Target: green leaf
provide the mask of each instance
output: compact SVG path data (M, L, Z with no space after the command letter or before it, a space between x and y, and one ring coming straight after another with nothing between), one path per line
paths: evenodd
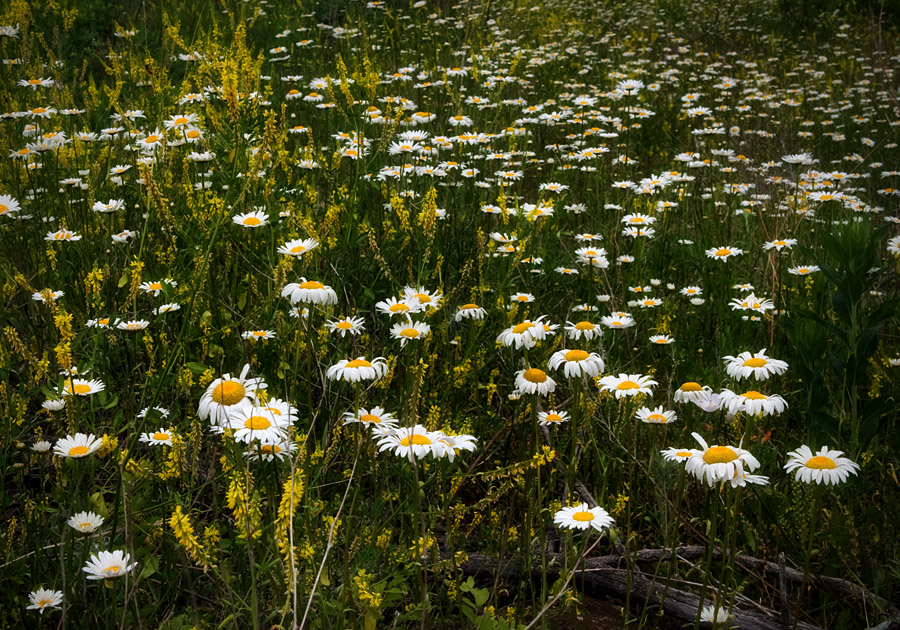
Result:
M157 572L159 561L158 557L154 555L150 555L145 559L144 564L138 579L140 580L150 577Z
M127 276L127 272L120 277L117 284L118 288L122 288L127 282L128 280Z
M201 375L206 372L209 368L205 365L197 362L188 362L184 365L195 375Z
M476 607L480 608L486 603L490 596L490 593L488 589L479 589L475 588L477 589L472 589L472 594L474 595Z

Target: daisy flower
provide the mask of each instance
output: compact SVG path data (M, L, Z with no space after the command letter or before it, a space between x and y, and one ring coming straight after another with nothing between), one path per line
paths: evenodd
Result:
M418 424L413 427L406 427L391 429L379 438L377 444L379 448L379 452L388 451L399 457L407 458L411 461L415 459L421 459L430 454L438 458L446 446L438 442L442 434L436 434L427 430L424 426Z
M540 396L555 391L556 383L544 371L536 368L530 368L517 371L515 377L515 381L517 390L526 394L536 394Z
M251 212L235 215L232 220L235 224L250 228L256 228L264 226L268 224L268 216L263 210L256 210Z
M443 296L440 291L429 291L422 287L405 287L403 290L405 300L416 300L424 311L429 309L437 310L440 306Z
M409 315L425 310L416 298L407 298L399 299L392 297L385 300L377 302L375 305L377 312L391 316Z
M752 415L777 415L783 413L788 407L786 402L780 395L766 395L754 390L738 394L728 389L721 391L722 405L732 414L743 412Z
M516 325L505 330L497 337L497 341L508 347L513 346L517 349L524 347L527 349L534 347L538 340L545 339L545 329L539 317L538 321L526 320Z
M345 412L342 417L345 425L347 424L358 423L382 431L395 428L397 423L397 419L390 412L386 412L383 408L377 406L368 410L364 408L360 408L356 413L350 412Z
M486 310L473 303L470 303L460 306L454 318L457 323L465 319L483 320L486 316Z
M133 331L139 331L144 329L148 327L150 323L148 320L130 320L128 321L121 321L116 324L116 328L120 330Z
M585 530L592 528L598 531L608 528L614 524L614 520L605 509L599 507L589 508L588 503L582 503L578 505L565 507L558 511L554 516L554 525L568 529L576 529Z
M764 243L763 249L767 251L773 249L773 248L780 252L783 249L790 249L798 243L797 239L780 239Z
M598 376L605 368L604 362L600 356L595 353L589 353L582 350L575 349L571 350L562 350L558 351L552 355L549 361L549 368L553 370L563 367L566 378L578 377L586 375L592 377Z
M78 532L86 534L92 533L100 527L104 521L103 517L92 512L81 512L76 514L67 520L67 524Z
M108 579L121 576L134 569L137 565L135 562L130 564L130 555L120 550L117 550L112 552L102 551L96 554L92 554L90 559L82 569L87 575L87 579L93 580Z
M685 382L675 391L674 398L674 402L694 402L708 397L712 392L711 388L707 386L702 386L696 382Z
M154 297L159 295L160 292L164 290L164 285L169 285L173 287L177 286L177 281L168 278L160 281L144 282L139 285L139 289L146 293L152 293Z
M160 428L156 432L150 433L142 433L140 436L139 441L154 446L171 446L173 435L171 430Z
M35 292L31 295L33 300L38 301L45 303L49 300L50 301L55 301L64 295L64 292L60 290L58 291L54 291L49 289L45 289L40 292Z
M293 420L295 415L290 408L286 414L275 408L251 406L245 406L237 409L229 415L222 427L234 431L234 439L240 442L249 443L255 440L264 440L269 441L282 439L287 437L287 429Z
M262 378L246 378L250 368L250 364L245 364L239 376L233 377L227 373L210 383L206 391L201 397L197 414L201 420L209 418L212 425L217 426L224 422L230 413L244 407L251 406L250 398L255 396L255 391L266 389L266 384Z
M40 440L35 442L31 447L34 452L41 453L45 453L49 451L51 447L50 442L44 440Z
M276 337L275 331L267 330L250 330L242 333L242 338L245 339L254 341L266 339L272 339Z
M643 407L636 412L636 415L642 422L650 424L668 424L673 422L677 419L676 412L664 410L663 406L659 406L652 410L646 407Z
M707 257L725 262L729 257L744 254L743 250L735 247L725 246L720 247L716 247L706 250Z
M765 348L756 353L744 352L735 357L730 355L723 357L727 362L726 371L728 375L737 380L753 377L757 380L765 380L772 375L781 375L787 370L788 364L784 361L773 359L765 354Z
M374 359L370 362L363 357L358 357L357 359L349 360L342 360L328 369L326 373L327 380L343 380L349 382L358 382L362 380L376 380L386 375L389 370L388 366L384 359L380 357Z
M681 289L680 292L683 295L691 297L692 296L697 296L701 295L703 291L701 287L691 285L693 286L688 286Z
M788 270L789 273L793 275L803 276L808 275L812 273L820 271L819 267L815 265L808 265L804 266L800 266L790 267Z
M541 426L546 426L557 425L570 420L570 417L568 413L564 411L559 411L552 409L545 412L538 412L538 421Z
M102 439L96 437L92 434L77 433L73 436L67 436L58 440L54 447L54 454L65 457L76 458L80 458L85 457L97 451L102 444Z
M281 461L297 450L297 445L289 440L286 436L282 438L268 439L259 440L248 445L245 451L245 455L249 460L254 461L260 460L267 461L272 461L276 459Z
M789 459L784 468L789 473L796 471L796 480L806 483L813 483L829 485L834 485L845 482L851 474L857 475L860 466L844 456L842 451L830 450L827 446L823 447L814 455L809 446L804 445L794 451L788 453Z
M619 329L631 327L635 325L634 319L629 315L620 316L614 315L604 316L601 319L601 323L606 326L613 329Z
M40 588L29 593L29 597L30 605L25 609L35 609L42 615L46 609L58 608L61 604L63 600L63 593L60 591Z
M533 294L518 292L510 296L510 301L514 303L532 303L535 299Z
M731 300L730 304L733 310L750 310L756 312L762 313L768 310L774 310L774 304L771 299L760 299L752 293L742 298L735 298Z
M587 321L580 321L574 324L567 321L564 329L567 337L577 341L584 337L585 341L589 341L595 337L599 337L603 334L602 330L596 325Z
M666 461L675 462L683 462L688 460L694 453L694 451L690 449L682 449L675 447L670 447L670 448L660 451L661 454Z
M278 247L277 252L287 256L300 257L319 246L319 241L313 239L293 239Z
M48 411L59 411L64 408L66 403L65 398L57 398L55 399L48 399L41 403L42 408Z
M281 293L281 297L288 297L293 304L300 302L323 305L332 304L336 304L338 300L336 292L332 288L317 281L310 281L305 278L301 278L301 283L290 283L285 286Z
M629 374L621 373L617 376L608 376L600 379L601 391L607 391L615 394L616 399L620 399L627 396L636 396L640 394L652 395L651 387L657 385L657 382L649 377L638 374Z
M900 236L895 236L888 240L887 245L887 251L895 256L900 256Z
M62 393L63 396L70 396L74 395L87 396L97 393L105 389L105 384L101 381L94 379L93 380L79 379L68 379L65 381Z
M406 322L396 324L389 330L392 338L401 340L401 348L405 346L408 341L413 340L422 340L430 334L430 326L422 322L414 322L407 320Z
M668 345L674 343L674 338L668 335L654 335L649 338L649 340L652 344L659 345Z
M441 431L436 432L438 439L438 443L444 447L442 451L435 451L434 455L436 458L445 457L451 462L453 462L458 451L463 450L473 452L476 448L477 438L471 435L464 434L454 435L446 435Z
M703 607L700 617L700 621L711 624L714 627L720 627L727 623L730 617L731 617L726 607L720 604L710 604Z
M350 317L348 318L342 318L335 320L330 320L325 323L326 329L333 333L339 333L342 338L348 333L353 336L358 336L365 330L364 319L361 317Z
M165 313L177 311L181 309L180 304L176 303L167 303L153 310L154 315L159 315Z
M743 475L745 466L751 473L759 467L759 461L749 452L737 447L715 445L710 447L700 435L695 432L691 434L703 448L699 450L695 450L685 466L687 471L701 481L705 481L711 486L720 481L729 481L739 475Z

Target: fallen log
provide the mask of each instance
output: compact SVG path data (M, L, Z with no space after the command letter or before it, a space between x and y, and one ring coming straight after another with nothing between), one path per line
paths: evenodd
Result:
M635 569L631 577L631 600L643 607L660 608L668 615L686 622L694 622L700 605L700 597L692 593L656 583L645 573ZM594 593L613 596L624 599L628 592L628 570L613 566L623 557L615 555L615 563L610 555L586 559L575 577ZM514 578L522 576L523 572L520 559L512 559L502 562L482 554L470 553L466 561L458 565L467 575L495 575L499 571L504 578ZM732 627L748 630L791 630L792 625L785 625L777 613L760 606L754 611L733 608L731 621ZM547 576L553 579L558 578L563 569L560 563L563 559L560 554L547 554ZM532 568L530 574L532 578L541 578L541 569L538 561ZM797 630L821 630L816 626L801 622L796 625Z
M631 576L630 600L640 606L661 609L668 615L686 622L695 622L701 597L693 593L659 583L646 573L636 567ZM585 558L575 576L592 592L624 599L629 592L628 570L620 566L625 559L621 553ZM793 623L790 612L771 610L760 604L754 604L753 610L734 607L731 620L732 627L750 630L818 630L818 627L804 622ZM518 578L524 574L521 558L508 558L501 561L480 553L468 553L466 561L458 565L466 574L499 576L505 578ZM809 583L876 604L889 615L896 616L898 611L893 605L856 584L837 578L813 575ZM735 563L747 570L759 570L776 575L781 581L802 582L803 572L739 553ZM672 549L644 549L631 554L632 561L637 565L672 559ZM564 555L547 552L547 576L554 580L563 572ZM677 559L688 561L703 557L707 550L702 546L676 547ZM540 558L535 558L530 571L531 578L541 578ZM715 557L721 557L720 551L716 549ZM712 600L707 596L705 603L710 604Z

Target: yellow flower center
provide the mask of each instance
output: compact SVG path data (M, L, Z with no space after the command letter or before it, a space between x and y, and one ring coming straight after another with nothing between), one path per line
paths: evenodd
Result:
M547 376L541 369L532 368L525 371L523 375L524 379L532 383L542 383L547 380Z
M805 267L801 267L803 268L799 268L798 271L801 274L807 274L809 271L809 269Z
M425 435L416 433L414 434L403 438L400 443L402 446L419 445L429 445L433 442Z
M109 318L102 318L98 320L98 324L99 324L102 326L107 326L109 323Z
M69 454L71 456L82 456L87 454L90 449L86 446L80 445L74 447L70 449Z
M159 141L159 136L155 135L151 135L146 138L145 142L148 143L154 143L158 141Z
M392 312L407 312L410 308L407 304L398 303L396 304L392 305L388 308Z
M82 384L70 384L67 389L71 393L82 395L90 393L90 386L86 384Z
M301 245L297 245L290 249L290 252L294 254L302 253L306 251L305 247Z
M522 334L529 329L533 327L533 324L529 322L524 322L514 326L512 330L513 334Z
M752 358L747 360L743 364L743 366L754 368L758 368L763 367L768 364L767 360L760 358Z
M548 422L558 422L562 421L562 418L560 414L552 413L548 413L545 420Z
M630 220L630 223L637 224L643 223L646 220L640 217L637 217Z
M149 286L149 290L161 290L162 286L160 282L151 282Z
M695 382L685 382L680 388L681 391L686 392L694 392L701 391L702 387L699 383Z
M582 321L575 324L575 329L581 331L585 331L592 330L596 327L591 323L586 321Z
M679 457L690 457L693 453L689 451L679 451L675 454Z
M301 289L312 290L319 290L324 289L324 285L322 283L315 281L306 281L299 285Z
M594 514L588 511L580 511L582 512L577 512L572 515L573 520L581 522L586 522L591 521L595 518Z
M381 420L379 416L372 414L365 414L359 417L360 422L380 424Z
M105 573L116 573L120 571L122 567L120 566L122 565L113 565L103 569L104 574Z
M316 98L320 95L319 94L315 92L311 92L308 96L312 98Z
M782 240L778 240L774 242L775 247L776 246L785 246L786 244L786 242Z
M225 381L216 386L212 394L213 401L221 405L230 406L238 403L245 397L245 389L241 384L235 381Z
M268 428L273 424L269 420L261 416L253 416L244 423L245 427L253 431L264 430Z
M186 134L188 138L196 139L195 138L200 138L200 132L196 130L191 130Z
M418 337L420 333L417 329L413 328L406 328L401 330L399 334L404 337L409 338L414 338Z
M461 309L459 310L471 310L479 308L476 304L470 303L469 304L465 304L459 308Z
M836 464L831 458L824 456L814 456L805 463L806 467L812 469L836 469Z
M727 256L731 254L731 250L727 248L720 248L722 249L718 249L715 253L716 256Z
M585 252L585 256L588 257L598 257L598 253L594 250L589 250Z
M36 85L41 83L41 80L39 79L32 79L27 82L31 85Z
M266 444L262 445L260 449L263 454L268 454L270 455L279 453L282 449L278 446L273 444Z
M589 357L590 355L586 352L582 350L571 350L566 352L564 356L565 360L569 362L578 362L583 361Z
M90 529L92 525L90 522L86 521L78 524L78 528L83 531Z
M46 606L51 603L51 600L47 599L42 599L37 602L37 606L40 608L44 608Z
M751 390L740 395L746 399L755 400L763 400L767 398L766 395L760 393L754 390Z
M46 113L46 108L41 107L37 107L32 110L32 114L33 113L39 114Z
M636 382L629 380L625 380L617 385L616 389L625 391L628 390L639 389L640 387Z
M352 323L348 321L341 321L336 324L335 327L342 330L350 330L352 327Z
M662 414L655 413L650 415L646 418L650 421L656 423L667 423L668 421L666 417Z
M154 440L161 441L168 441L170 437L168 433L161 432L157 432L152 435Z
M718 463L728 463L737 459L738 457L734 450L726 446L717 446L707 449L703 456L704 462L710 465Z
M258 217L252 216L244 219L243 222L246 225L256 226L261 224L261 220Z
M345 367L350 368L372 367L371 363L363 359L355 359L348 362Z
M428 303L432 301L429 295L424 293L417 293L413 296L418 299L419 302L423 304Z
M524 302L528 302L529 300L529 296L525 295L521 295L516 297L517 301Z

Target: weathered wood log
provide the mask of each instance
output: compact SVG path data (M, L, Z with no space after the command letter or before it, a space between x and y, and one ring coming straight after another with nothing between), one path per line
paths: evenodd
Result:
M668 615L687 622L694 622L701 601L698 595L655 582L646 573L636 570L632 573L630 591L631 601L637 604L661 609ZM611 566L617 564L621 557L616 554L614 563L609 555L585 560L583 569L579 569L575 578L593 592L624 598L629 592L628 570ZM753 611L734 608L730 623L734 627L746 630L790 630L793 626L785 624L777 613L760 606ZM495 576L498 570L503 577L514 578L521 576L523 572L520 559L500 562L483 554L471 553L460 567L466 574ZM548 554L547 575L553 579L557 578L562 571L561 556L557 554ZM820 630L817 626L800 622L795 627L800 630ZM537 562L531 569L531 578L539 578L542 572Z

